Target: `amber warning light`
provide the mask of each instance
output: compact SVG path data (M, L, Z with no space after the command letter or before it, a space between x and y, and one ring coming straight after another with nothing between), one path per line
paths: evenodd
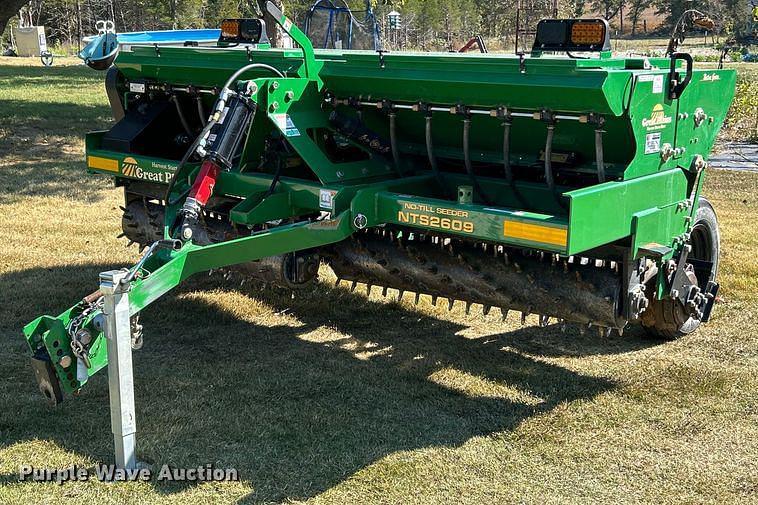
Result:
M219 42L227 44L250 44L269 43L266 33L265 24L262 19L252 18L244 18L242 19L223 19L220 25L221 31Z
M588 51L595 52L611 50L608 23L602 19L545 19L538 23L535 40L532 50L534 52L552 51L561 52L584 52Z

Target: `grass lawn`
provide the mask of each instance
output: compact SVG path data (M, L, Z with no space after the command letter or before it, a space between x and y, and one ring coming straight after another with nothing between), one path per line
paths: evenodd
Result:
M651 343L634 330L607 338L549 327L521 326L514 314L503 324L498 315L467 317L461 305L450 313L425 301L416 309L409 298L400 303L383 300L375 287L371 297L333 286L332 278L297 295L228 284L218 275L191 280L143 313L146 346L135 354L138 458L154 466L195 467L209 463L238 469L242 480L235 483L180 484L83 482L61 485L17 482L21 463L52 469L112 462L112 446L106 373L95 378L81 394L52 410L37 391L21 334L22 326L40 313L57 314L96 286L99 271L132 264L138 255L119 240L121 195L106 179L84 174L82 136L87 130L108 127L110 115L98 73L72 63L43 69L36 60L0 58L0 344L4 350L0 369L0 503L175 503L312 501L319 503L397 503L480 502L755 503L758 499L758 333L753 325L758 319L758 232L758 173L711 172L706 188L722 224L722 298L709 325L692 335L672 343Z

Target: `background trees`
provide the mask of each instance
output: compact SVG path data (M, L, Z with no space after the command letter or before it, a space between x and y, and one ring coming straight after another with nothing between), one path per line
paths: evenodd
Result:
M13 24L44 24L48 29L48 37L52 43L76 45L83 35L92 34L97 19L113 19L119 31L218 26L220 19L227 17L259 15L266 0L1 0L0 5L0 34L10 19ZM381 23L391 9L402 13L402 28L392 35L400 45L424 49L444 49L456 47L476 34L501 42L502 47L511 47L514 34L517 0L371 0ZM745 22L749 13L749 0L593 0L589 2L574 0L559 0L559 12L567 16L587 16L598 15L606 17L617 30L623 21L624 33L640 33L643 13L653 6L663 24L661 30L671 27L685 9L693 6L719 17L720 24L728 31ZM314 0L277 0L291 17L300 22ZM549 15L552 2L548 0L521 0L541 9L536 18ZM355 9L362 9L366 0L346 0ZM6 29L4 43L9 43ZM336 5L344 0L333 0Z

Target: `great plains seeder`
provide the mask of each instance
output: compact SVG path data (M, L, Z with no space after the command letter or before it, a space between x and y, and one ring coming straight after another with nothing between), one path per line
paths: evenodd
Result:
M269 3L270 11L298 46L294 49L269 48L261 19L225 20L217 47L132 45L123 47L105 82L116 123L112 129L86 135L86 162L90 171L110 176L125 193L123 228L125 237L147 248L141 261L118 282L128 293L134 345L138 345L136 314L193 274L240 264L246 275L293 288L316 279L321 262L330 266L341 281L403 296L404 292L479 309L540 315L539 324L572 324L604 334L638 324L655 336L676 339L708 321L718 288L719 235L715 212L700 193L710 151L734 94L734 71L694 69L690 55L675 52L668 58L612 57L607 24L604 20L542 20L530 55L431 54L327 50L314 51L307 37ZM103 292L94 292L57 317L42 316L24 327L41 390L53 403L78 390L108 362L104 335Z

